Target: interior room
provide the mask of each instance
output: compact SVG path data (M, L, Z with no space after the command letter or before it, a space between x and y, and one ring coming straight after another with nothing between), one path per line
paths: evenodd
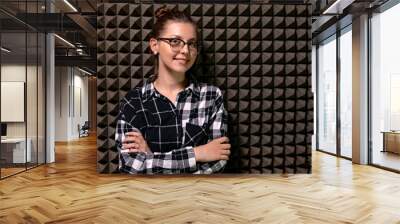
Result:
M0 223L301 223L400 223L400 121L400 67L398 60L400 32L396 25L400 20L400 2L396 0L254 0L238 1L134 0L1 0L0 5L0 114L1 133L0 156ZM195 22L178 19L180 23L193 25L195 38L155 36L156 25L162 15L155 12L163 6L183 13ZM183 74L187 84L176 94L176 103L160 89L165 83L150 81L158 73L157 79L162 80L166 73ZM223 145L229 149L229 156L204 160L205 154ZM170 65L164 52L172 52L189 58L184 62L174 57ZM207 94L198 89L193 79L213 86ZM180 146L161 150L161 143ZM169 69L160 70L160 57ZM177 64L191 70L177 72ZM230 141L217 143L217 137L225 137ZM196 99L215 99L195 104ZM139 145L127 147L128 139ZM191 57L195 57L193 65L188 65ZM199 123L216 119L216 123ZM198 114L183 114L190 110ZM160 151L153 150L158 143ZM143 142L138 142L143 132ZM172 116L163 117L163 112Z
M2 141L1 168L2 177L9 176L38 166L45 163L45 152L44 148L45 142L45 116L44 112L45 106L45 76L44 72L45 60L45 36L32 28L28 28L21 23L17 23L12 30L7 30L2 28L1 41L2 46L1 67L1 113ZM9 19L8 15L2 13L2 19Z

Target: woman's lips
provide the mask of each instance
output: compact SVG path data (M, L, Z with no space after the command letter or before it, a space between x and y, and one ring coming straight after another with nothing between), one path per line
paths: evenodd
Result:
M180 59L176 58L173 60L179 61L177 62L184 63L185 64L189 62L189 60L185 59Z

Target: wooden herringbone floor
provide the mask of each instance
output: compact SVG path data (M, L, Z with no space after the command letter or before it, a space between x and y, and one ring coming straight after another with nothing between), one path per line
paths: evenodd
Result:
M313 173L309 175L248 175L193 177L159 176L155 177L114 175L101 175L96 173L96 139L92 137L67 144L57 144L56 163L40 167L4 180L0 181L0 223L211 223L371 223L375 224L400 223L400 175L368 166L353 165L348 161L317 152L313 153Z

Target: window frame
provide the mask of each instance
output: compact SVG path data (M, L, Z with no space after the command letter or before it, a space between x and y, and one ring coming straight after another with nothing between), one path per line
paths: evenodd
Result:
M315 93L316 99L316 111L315 109L316 117L316 133L315 131L316 137L316 151L326 153L337 157L352 161L352 158L342 155L341 150L341 128L340 105L341 101L340 92L341 71L340 58L340 45L341 39L340 41L341 36L348 32L352 32L352 23L347 24L343 27L339 27L340 20L335 24L336 28L336 32L321 40L317 42L316 47L316 95ZM336 66L336 152L332 153L320 148L319 137L319 109L320 100L318 95L320 89L319 80L320 75L319 70L320 66L319 61L320 56L319 55L318 50L321 44L329 42L330 41L336 41L336 62L335 60Z

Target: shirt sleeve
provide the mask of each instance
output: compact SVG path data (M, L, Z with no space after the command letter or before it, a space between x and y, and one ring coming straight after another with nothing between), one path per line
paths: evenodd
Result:
M208 133L209 133L208 137L208 141L215 139L220 137L227 136L228 122L228 114L224 106L224 102L222 93L219 88L216 89L217 96L214 105L212 114L209 120L210 123ZM217 161L203 163L197 163L197 171L193 172L196 174L208 174L222 172L226 166L227 160L221 160Z
M121 104L117 124L115 138L116 144L119 154L119 169L121 172L125 172L133 174L142 173L150 174L161 173L189 173L196 170L196 163L194 150L192 146L176 149L166 153L145 153L140 152L130 153L122 151L122 143L125 137L125 133L126 133L135 129L134 124L135 108L125 97Z

